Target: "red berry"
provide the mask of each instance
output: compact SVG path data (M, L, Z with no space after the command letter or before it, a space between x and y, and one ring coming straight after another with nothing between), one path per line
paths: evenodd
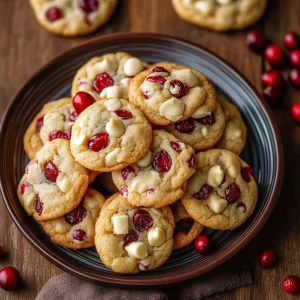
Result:
M269 45L265 50L264 56L267 62L274 66L280 66L284 60L284 53L282 49L278 45L272 44L273 45Z
M53 22L61 18L62 18L63 15L61 10L57 7L53 6L54 7L50 7L46 12L45 15L47 19L49 22Z
M300 68L298 69L294 69L290 72L289 79L292 84L297 87L300 87Z
M20 283L20 279L19 272L13 267L9 266L0 270L0 287L4 290L8 291L12 291L17 289Z
M36 131L39 132L40 132L41 128L43 125L44 116L42 116L37 119L36 127Z
M127 180L128 177L130 173L134 173L135 175L135 171L133 167L129 166L128 166L124 168L123 168L121 172L121 173L123 180Z
M163 77L159 75L155 75L151 76L148 76L147 79L148 81L159 84L163 85L165 82L167 80Z
M127 120L132 118L133 117L132 113L126 110L118 110L114 112L116 113L118 117L122 118L123 120Z
M287 32L284 37L283 41L285 46L288 50L292 50L297 48L299 45L299 35L295 32Z
M172 142L170 143L172 148L177 152L180 153L182 152L182 150L179 142L170 141Z
M73 231L72 235L73 239L80 241L82 241L86 240L87 236L85 231L81 229L77 229Z
M168 73L169 76L169 71L163 67L159 66L158 66L154 68L151 73L162 72Z
M172 160L169 154L164 150L159 151L154 157L152 164L152 166L156 171L160 173L164 173L168 172L171 168L172 164Z
M298 49L291 51L289 55L289 59L291 64L292 65L296 67L300 67L300 50Z
M290 113L293 118L296 122L300 124L300 103L296 103L292 105L290 111Z
M209 251L210 245L211 243L209 237L206 235L202 234L196 239L194 244L195 250L201 254L203 254Z
M55 164L51 161L47 161L44 165L44 169L45 173L47 179L52 182L56 182L59 172Z
M201 200L205 199L204 200L208 198L209 194L213 191L213 188L210 186L206 184L204 185L200 188L198 192L197 192L192 196L196 199Z
M44 203L42 202L41 201L39 196L37 194L36 199L36 210L39 216L42 214L43 208Z
M275 252L274 251L270 249L266 249L260 254L259 259L259 263L261 267L265 268L269 268L273 266L275 262L276 258Z
M195 155L192 155L188 161L187 162L188 166L191 168L195 168Z
M141 232L148 230L153 226L153 220L151 216L146 210L141 209L137 211L133 217L133 222L135 229Z
M243 167L241 170L241 174L243 179L244 179L245 182L249 183L251 181L251 177L249 176L253 173L253 169L252 169L249 167Z
M210 126L214 124L215 122L215 118L214 113L211 113L211 115L208 115L202 118L196 119L198 122L204 125L210 125Z
M112 77L108 74L106 73L102 73L98 75L97 76L95 80L94 79L93 87L96 92L100 94L104 88L109 87L114 85L114 81Z
M127 245L133 242L139 241L138 240L138 235L135 230L131 230L123 239L125 245Z
M283 94L282 96L282 91L281 87L277 86L269 86L264 89L263 94L264 99L272 105L273 104L275 104L281 101L279 100L282 100Z
M65 215L65 218L66 222L72 226L73 226L79 223L86 217L87 213L87 212L84 206L82 201L74 210L69 213Z
M194 223L194 220L192 218L186 217L181 219L176 223L175 228L175 232L177 232L185 234L189 233Z
M183 121L177 122L175 124L176 129L181 132L186 133L190 133L194 130L195 126L194 122L192 118L189 118Z
M284 81L283 77L279 71L275 70L270 70L263 73L261 80L262 80L262 84L264 87L269 86L283 86Z
M24 194L27 187L31 186L30 185L28 182L24 182L21 186L21 194Z
M71 113L69 117L69 119L71 122L75 122L78 116L78 113L75 111Z
M238 186L234 183L231 183L225 190L226 200L230 203L231 203L238 199L240 195L240 190Z
M84 11L87 13L93 12L94 11L98 9L98 4L99 6L98 0L79 0L78 6Z
M251 50L258 52L260 52L264 50L267 44L267 39L264 34L263 35L260 31L254 30L247 34L246 41L246 43Z
M290 294L298 294L300 291L300 278L296 276L292 275L291 275L287 277L282 281L282 287L284 290L286 292Z
M107 147L109 142L109 135L106 133L100 133L93 136L88 139L88 147L93 151L97 152Z
M189 90L188 86L184 83L178 80L172 80L170 83L170 85L169 90L171 95L177 98L181 98L188 94Z
M49 134L49 140L51 141L57 139L61 139L70 140L71 136L70 135L70 131L66 132L59 131L55 131Z
M73 98L73 106L78 114L79 114L89 106L93 104L95 101L93 97L89 94L85 92L81 91L82 92L78 92Z

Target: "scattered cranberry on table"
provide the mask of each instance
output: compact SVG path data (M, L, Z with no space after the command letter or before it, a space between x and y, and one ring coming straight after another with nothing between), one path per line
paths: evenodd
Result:
M296 87L300 87L300 68L298 69L294 69L290 72L289 79L292 84Z
M201 254L203 254L209 251L210 250L211 242L208 236L204 234L202 234L195 240L194 244L195 250Z
M4 290L8 291L12 291L16 290L19 286L20 282L20 277L18 271L13 267L9 266L0 270L0 287Z
M269 45L265 50L264 55L266 61L271 65L277 67L281 66L284 60L284 53L282 49L282 48L275 44L271 44L273 45Z
M264 89L263 94L264 99L271 105L273 105L277 104L281 101L283 96L282 93L282 89L278 86L269 86Z
M93 104L95 101L93 97L89 94L85 92L81 91L76 94L73 99L73 106L78 114L79 114L89 106Z
M272 267L275 263L276 259L276 256L274 251L270 249L267 249L262 252L261 253L259 257L259 262L260 266L264 268L268 268Z
M284 37L283 42L285 46L288 50L292 50L295 49L300 46L300 42L299 35L295 32L287 32Z
M263 74L261 79L263 88L264 87L271 86L283 86L284 82L284 81L283 77L279 71L275 70L270 70L263 73Z
M300 103L297 103L293 104L290 110L290 113L294 120L299 124L300 124Z
M296 67L300 67L300 49L296 49L296 50L291 51L289 55L289 59L292 66Z
M299 294L300 290L300 278L296 276L292 275L291 275L287 277L282 281L282 287L284 290L286 292L290 294Z
M246 43L250 49L256 52L263 52L267 44L267 40L266 36L259 31L258 30L254 30L250 32L249 32L246 38Z

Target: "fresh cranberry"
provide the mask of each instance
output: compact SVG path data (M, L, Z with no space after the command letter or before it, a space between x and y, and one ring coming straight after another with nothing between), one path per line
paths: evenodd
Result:
M126 110L118 110L114 112L116 113L118 117L122 118L123 120L127 120L132 118L133 117L132 113Z
M204 125L213 125L215 122L215 117L214 113L211 113L211 115L208 115L202 118L196 119L198 122Z
M75 229L77 230L73 231L72 235L73 239L80 241L82 241L86 240L87 236L85 231L81 229Z
M36 131L39 132L40 132L41 129L43 125L44 117L45 116L42 116L37 119L36 127Z
M54 7L50 7L46 12L45 15L47 19L49 22L53 22L61 18L62 18L63 15L61 10L57 7L53 6Z
M121 172L121 173L123 180L127 180L128 177L130 173L134 173L135 175L135 171L133 167L129 166L128 166L124 168L123 168Z
M55 131L49 134L49 140L51 141L57 139L61 139L70 140L70 134L69 134L65 132L59 131Z
M94 11L97 10L99 5L98 0L79 0L78 2L78 6L84 11L88 14L89 13Z
M93 87L96 92L100 94L101 93L103 89L108 87L113 86L114 82L113 78L108 74L106 73L102 73L98 75L97 76L93 84Z
M182 152L182 150L180 146L180 143L178 142L171 141L171 143L170 143L172 148L177 152L180 153Z
M300 278L296 276L292 275L291 275L287 277L282 281L282 287L284 290L286 292L290 294L299 294L300 290Z
M287 32L284 37L283 41L285 46L288 50L292 50L297 48L298 47L300 43L298 42L300 41L299 36L296 32Z
M298 69L294 69L290 72L289 79L292 84L297 87L300 87L300 68Z
M282 88L278 86L269 86L264 89L263 94L264 99L271 105L274 105L278 103L282 100L283 97Z
M238 199L240 195L240 190L238 186L234 183L232 183L225 189L225 193L227 201L230 203L231 203Z
M253 169L252 169L249 167L243 167L241 170L241 174L243 179L244 179L245 182L249 183L251 181L251 177L249 176L253 173Z
M156 171L160 173L164 173L168 172L171 168L172 164L172 160L169 154L164 150L159 151L154 157L152 164L152 166Z
M27 187L31 186L30 185L28 182L24 182L21 186L21 194L24 194Z
M188 86L184 83L181 81L177 80L173 80L170 82L170 86L169 90L172 96L176 97L177 98L181 98L188 94L189 90ZM172 93L171 90L176 88L178 88L178 92L176 93Z
M195 168L195 155L192 155L188 161L187 162L189 167L191 168Z
M278 45L272 44L273 45L269 45L265 50L264 56L267 62L268 62L273 66L279 66L283 63L284 59L284 53L282 49Z
M147 79L148 81L159 84L163 85L165 82L167 80L163 77L159 75L155 75L151 76L148 76Z
M279 71L275 70L270 70L263 73L261 80L262 80L262 84L264 87L269 86L283 86L284 82L284 81L283 77Z
M193 196L194 198L199 200L203 200L207 199L209 195L213 190L214 189L210 186L206 184L204 185L200 188L198 192L194 193Z
M9 266L0 270L0 286L3 290L8 291L12 291L16 290L19 286L20 282L20 278L19 273L14 267Z
M194 244L195 250L201 254L203 254L209 251L210 245L211 243L209 237L207 235L201 234L196 240Z
M176 129L181 132L186 133L190 133L194 130L195 126L194 122L192 118L189 118L183 121L177 122L175 124Z
M292 66L293 65L295 67L300 67L300 50L298 49L291 51L289 55L289 59Z
M59 172L55 164L51 161L47 161L44 165L45 174L47 179L52 182L56 182Z
M238 203L236 209L237 207L237 210L241 213L245 213L247 209L245 205L242 203Z
M69 119L71 122L75 122L78 117L78 113L75 111L70 114Z
M247 34L246 41L246 43L250 49L256 52L262 52L265 48L267 44L267 39L264 34L257 30L253 30Z
M175 232L177 232L185 234L189 233L194 223L194 220L192 218L186 217L187 218L183 218L178 221L175 226Z
M79 114L84 110L95 102L94 98L89 94L85 92L81 91L80 90L73 98L73 106L78 114Z
M270 249L265 249L259 256L259 263L261 267L265 268L269 268L273 266L275 262L276 258L276 256L274 251Z
M69 213L65 215L65 218L66 222L72 226L73 226L79 223L86 217L87 213L87 212L83 205L83 202L81 202L74 210Z
M155 66L157 67L153 68L152 73L161 72L168 73L169 76L169 71L163 67L159 66Z
M128 188L127 186L121 186L120 188L120 192L123 197L128 197L129 193Z
M93 151L97 152L107 147L109 142L109 135L106 133L100 133L93 136L88 139L88 147Z
M133 222L135 229L141 232L148 230L153 226L153 220L151 216L146 210L141 209L137 211L133 217Z
M290 111L290 113L293 118L296 122L300 124L300 103L296 103L292 105Z
M2 247L0 245L0 259L4 257L5 253Z
M41 201L39 196L37 194L36 199L36 210L39 216L42 214L44 203L42 202Z
M131 230L123 239L125 246L133 242L139 241L138 240L138 235L135 230Z

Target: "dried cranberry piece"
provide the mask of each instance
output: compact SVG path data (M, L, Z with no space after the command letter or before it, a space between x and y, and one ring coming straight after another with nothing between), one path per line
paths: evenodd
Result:
M120 192L123 197L128 197L129 192L128 191L128 187L126 186L121 186L120 188Z
M21 186L21 194L24 194L27 187L31 185L27 182L24 182Z
M78 1L78 5L86 14L87 12L87 14L96 10L97 10L99 5L98 0L80 0Z
M118 110L114 112L116 113L118 117L122 118L123 120L127 120L132 118L133 117L132 113L126 110Z
M114 82L113 78L108 74L106 73L102 73L98 75L94 81L93 86L94 90L98 93L101 93L104 88L111 86L113 86Z
M53 22L61 18L62 18L63 15L61 10L58 7L54 6L52 7L51 7L46 11L45 15L47 19L49 22Z
M140 232L144 232L142 231L149 230L153 225L153 220L151 216L146 210L141 209L137 211L133 217L133 222L135 229L139 231Z
M135 171L133 167L129 166L128 166L124 168L123 168L121 172L121 173L123 180L127 180L128 177L130 173L135 173Z
M183 151L182 150L180 146L180 143L178 142L171 141L171 146L175 151L179 153Z
M56 182L59 172L55 164L51 161L47 161L44 165L45 174L47 179L52 182Z
M187 162L189 167L191 168L195 168L195 155L192 155L188 161Z
M43 125L44 117L45 116L42 116L37 119L36 127L36 131L39 132L40 132L41 129Z
M74 210L69 213L65 215L65 219L67 223L73 226L79 223L86 217L87 213L87 212L83 205L83 202L81 202Z
M75 229L77 230L73 231L72 235L73 239L80 241L84 241L87 237L86 232L84 230L80 229Z
M166 81L167 80L163 77L159 75L154 75L152 76L148 76L147 79L148 81L159 84L163 85Z
M196 199L200 200L204 200L208 198L209 194L213 191L213 187L210 186L206 184L202 186L199 191L194 194L193 197Z
M162 150L156 154L152 162L152 166L156 171L160 173L164 173L168 172L171 168L172 164L172 160L169 154L164 150Z
M59 131L54 131L49 134L49 140L51 141L57 139L61 139L70 140L70 133Z
M175 124L176 129L181 132L186 133L190 133L194 130L195 126L194 122L192 118L189 118L183 121L177 122Z
M42 214L44 203L42 202L41 201L39 196L37 194L36 199L36 210L39 216Z
M211 115L208 115L202 118L196 119L198 122L204 125L213 125L215 122L215 117L214 113L211 113Z
M157 66L154 68L153 69L151 73L162 72L168 73L169 76L169 71L163 67L161 66Z
M125 246L133 242L139 241L138 240L138 235L135 230L131 230L123 239Z
M170 82L170 86L169 90L172 96L176 97L177 98L181 98L188 94L189 90L189 89L186 84L181 81L177 80L173 80ZM174 89L177 88L179 89L177 93L173 92L172 94L172 90Z
M231 203L238 199L240 195L240 190L238 186L234 183L232 183L226 188L225 192L226 198L229 203Z
M71 122L75 122L78 116L78 113L75 111L71 113L69 117L69 119Z
M88 147L93 151L97 152L107 147L109 142L109 135L106 133L100 133L93 136L88 139Z
M151 194L154 193L155 189L153 188L151 188L147 190L147 194Z
M243 167L241 170L241 174L243 179L248 183L251 181L251 177L249 176L253 173L253 169L252 169L249 167Z
M183 218L178 221L175 226L175 232L177 232L187 234L191 229L194 223L194 220L192 218L186 217L187 218Z

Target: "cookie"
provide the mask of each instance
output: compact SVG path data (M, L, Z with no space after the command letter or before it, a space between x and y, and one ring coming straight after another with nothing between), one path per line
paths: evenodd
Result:
M233 152L238 155L241 153L245 145L247 137L247 129L243 120L241 114L235 105L230 102L223 96L218 96L217 100L220 104L223 110L225 117L225 129L223 135L216 145L215 147L219 149L224 149Z
M40 25L49 31L55 34L65 36L76 36L89 34L97 29L109 20L114 11L117 4L117 0L90 0L86 1L82 0L30 0L31 6Z
M135 208L129 205L125 198L118 193L108 199L103 206L98 220L96 224L96 230L95 245L102 261L107 267L118 273L131 274L135 274L141 271L148 271L159 267L168 259L172 251L173 241L174 219L170 207L164 207L160 209L148 208Z
M40 222L43 228L55 243L65 248L74 249L79 249L94 247L95 229L95 225L100 213L101 208L105 201L105 198L100 193L93 189L88 188L79 205L71 212L59 218Z
M197 150L203 150L212 148L219 141L223 134L225 126L225 119L223 111L219 103L217 103L215 111L211 112L204 110L200 113L197 114L198 118L193 118L191 117L186 120L180 121L173 124L167 126L165 129L184 142L192 147Z
M237 30L245 28L257 22L262 16L267 5L267 0L172 0L173 7L178 15L184 20L193 24L213 30L218 31L222 31Z
M190 216L203 225L210 228L224 230L232 230L244 223L253 212L256 206L258 194L256 182L251 174L252 172L251 168L235 154L226 150L214 149L196 154L196 173L189 179L186 191L182 198L182 202Z
M72 86L72 95L74 96L77 92L82 91L89 93L97 100L108 98L117 98L128 99L128 88L131 78L139 73L149 66L148 64L129 54L124 52L118 52L116 53L112 53L97 57L91 59L78 70L74 78Z
M141 206L148 207L154 207L159 208L169 204L173 203L183 195L184 191L184 185L186 181L195 171L195 158L193 149L179 140L171 134L161 130L153 130L153 139L150 150L141 160L137 161L137 163L112 173L113 180L123 196L126 197L130 204L137 207Z
M76 162L71 154L69 141L58 139L46 143L41 150L37 152L35 159L30 162L26 168L26 171L19 184L18 189L18 196L21 203L24 208L29 215L34 217L36 220L41 221L58 218L72 211L80 202L87 188L89 179L89 174L87 170Z
M147 70L140 73L131 80L129 86L129 101L139 107L144 113L151 123L158 125L168 125L180 120L184 120L191 116L196 109L198 109L206 100L206 105L213 109L215 105L216 99L215 91L213 87L206 77L196 70L181 65L170 63L159 63Z
M174 240L173 249L174 250L180 249L187 246L193 242L200 234L204 230L204 226L197 222L192 218L190 217L182 203L180 199L178 201L170 205L174 217L175 223L175 227L173 237Z

